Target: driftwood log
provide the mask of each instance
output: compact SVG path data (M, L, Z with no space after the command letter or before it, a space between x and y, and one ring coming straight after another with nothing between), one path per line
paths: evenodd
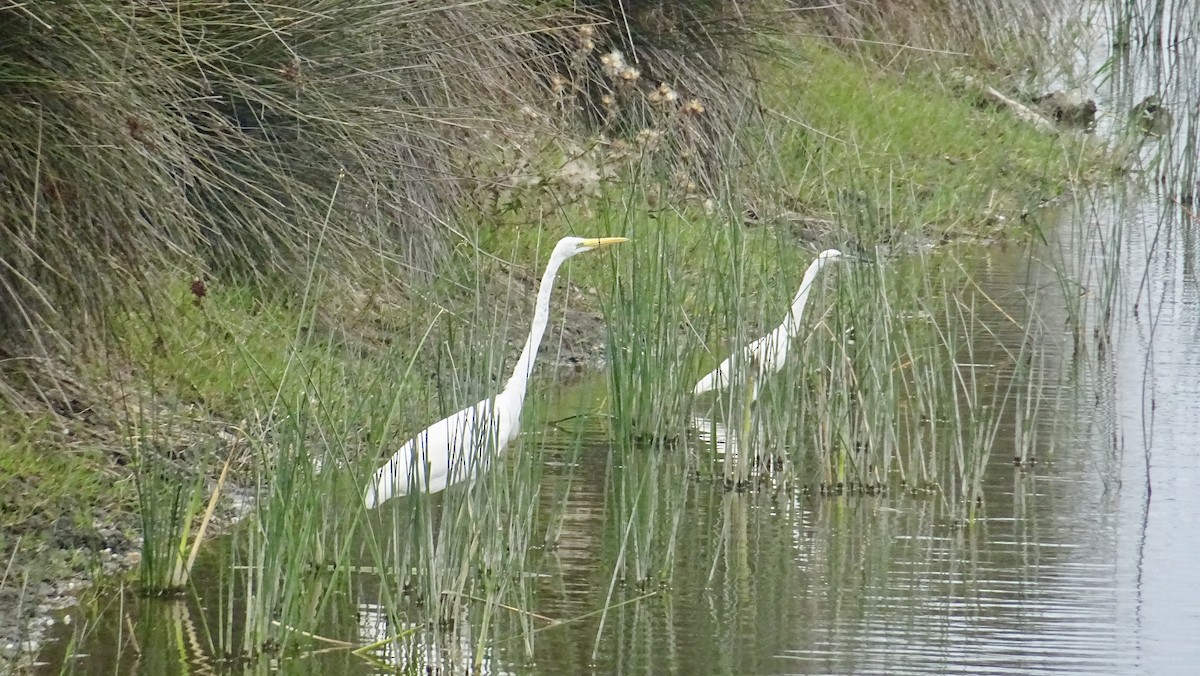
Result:
M1027 106L1004 95L992 87L969 75L961 74L959 76L964 84L978 91L986 98L996 104L1011 110L1016 117L1032 125L1039 130L1050 133L1057 133L1058 129L1053 121Z

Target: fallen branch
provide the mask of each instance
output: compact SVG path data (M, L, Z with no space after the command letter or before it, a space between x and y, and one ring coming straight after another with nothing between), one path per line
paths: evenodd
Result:
M979 91L989 100L1012 111L1017 118L1031 124L1040 131L1051 133L1057 133L1058 127L1049 119L1027 106L1004 95L995 89L967 74L958 74L963 82Z

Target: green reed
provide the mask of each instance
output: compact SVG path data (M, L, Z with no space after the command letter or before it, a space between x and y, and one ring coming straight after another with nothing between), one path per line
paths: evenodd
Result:
M151 439L138 439L131 454L135 463L135 481L143 539L140 580L144 592L148 594L171 594L181 592L187 581L187 562L194 544L193 529L203 511L208 483L205 473L207 461L185 463L173 459L167 441ZM201 446L187 449L187 454L204 457L208 455Z
M134 468L133 477L142 536L139 584L142 592L149 595L172 595L181 593L186 589L192 569L226 478L229 463L238 450L236 443L226 444L221 437L195 438L184 420L171 410L171 405L153 395L141 391L128 393L138 404L129 407L126 441ZM225 468L221 471L221 455L225 455Z
M252 321L274 327L262 336L240 323L246 319L232 307L212 307L199 340L186 323L179 326L180 334L166 336L167 355L174 340L190 344L189 365L195 378L209 378L210 406L233 404L253 414L234 428L238 484L251 486L252 512L210 556L219 559L217 588L204 591L218 600L217 621L205 625L205 640L220 652L253 660L285 654L309 641L308 633L346 635L345 630L324 632L331 617L354 618L353 608L339 607L349 582L361 483L351 468L390 420L393 398L401 399L410 391L412 358L395 353L390 361L366 362L352 358L354 347L341 332L321 329L320 307L327 300L317 279L302 295L295 325L275 325L271 313L254 313ZM159 550L178 549L173 535L146 528L144 562ZM155 517L154 501L175 495L156 484L139 484L145 505L143 519ZM259 350L262 339L284 347ZM225 303L224 294L213 294L208 303ZM190 523L186 511L179 523Z
M683 262L675 249L674 227L689 227L685 218L670 211L660 213L657 220L628 222L639 202L613 204L608 230L625 233L634 240L620 260L619 281L605 315L610 353L611 409L618 439L636 439L654 447L668 445L682 437L687 387L686 379L676 366L686 358L685 342L690 321L684 301L688 291L685 285L675 282L684 278Z

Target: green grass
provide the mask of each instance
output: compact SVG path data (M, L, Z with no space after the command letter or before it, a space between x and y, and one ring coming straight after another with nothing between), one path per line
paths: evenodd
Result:
M45 441L55 437L52 431L53 419L27 421L28 426L19 430L7 425L0 440L0 517L0 530L7 539L14 534L36 533L47 528L60 531L63 538L74 538L73 532L83 539L79 544L88 546L88 533L95 533L94 518L113 506L128 502L134 495L132 486L115 472L97 473L97 468L108 467L114 460L97 447L65 447Z
M887 241L899 235L923 230L930 235L1029 235L1028 231L1014 225L1028 210L1068 190L1101 157L1076 136L1048 136L1013 118L1008 111L986 108L948 83L954 81L935 72L910 71L900 76L815 43L805 43L798 49L781 48L785 57L768 72L764 100L770 122L765 139L773 167L778 170L788 206L798 211L847 219L846 226L866 241Z
M169 284L156 299L154 311L129 314L114 328L126 352L123 356L139 370L135 382L154 382L156 392L164 396L166 406L195 406L214 417L235 422L252 408L269 405L277 396L292 397L308 382L319 383L330 392L313 393L327 395L346 385L338 380L342 370L368 356L358 349L346 329L325 324L315 308L294 297L263 298L247 287L209 284L207 294L199 304L184 284ZM354 308L345 307L345 319L354 320ZM295 360L305 365L302 372L288 366Z
M28 583L55 582L73 576L90 576L101 567L100 552L108 547L118 554L128 549L137 530L133 508L138 496L131 478L123 466L127 459L109 444L89 439L85 425L49 416L36 416L0 408L4 423L0 428L0 556L5 562L6 577L0 586L18 590Z

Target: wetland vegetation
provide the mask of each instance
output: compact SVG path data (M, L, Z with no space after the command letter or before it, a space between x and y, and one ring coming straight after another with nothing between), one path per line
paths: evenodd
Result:
M1178 124L1138 125L1132 59L1196 10L1098 2L1076 18L1035 2L896 3L481 2L118 3L82 1L0 7L4 139L0 144L0 600L6 665L19 670L183 673L188 671L457 672L935 671L956 666L1035 668L1041 658L967 657L948 635L990 628L937 604L961 592L1004 622L1014 621L980 578L1008 588L1058 555L1031 562L1036 515L1068 509L1070 490L1040 491L1035 481L1100 473L1106 492L1123 470L1058 450L1106 438L1081 401L1107 402L1104 365L1120 342L1125 234L1098 206L1144 176L1158 177L1183 223L1190 223L1196 147L1187 93L1159 92ZM564 235L628 237L608 255L578 258L561 272L519 435L475 485L363 507L363 486L377 466L417 430L499 390L521 350L540 273L555 242ZM855 257L818 278L789 361L750 403L743 388L694 397L694 382L733 350L777 326L815 252L833 246ZM1050 132L966 82L985 82L1033 110L1044 91L1085 81L1060 63L1076 64L1111 87L1091 131L1056 123ZM1101 65L1076 54L1099 40L1090 30L1125 39ZM872 651L871 617L912 650ZM83 602L67 615L47 613L69 591ZM1028 592L1053 609L1055 589ZM61 624L38 657L50 617Z

